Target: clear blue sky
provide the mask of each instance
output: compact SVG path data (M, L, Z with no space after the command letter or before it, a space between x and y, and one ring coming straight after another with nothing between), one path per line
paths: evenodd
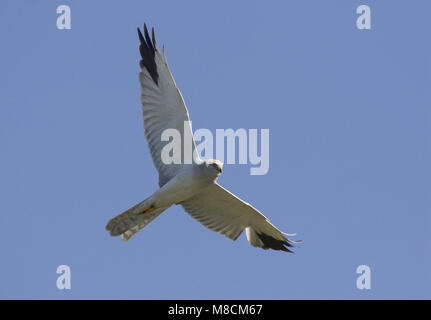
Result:
M3 1L0 13L1 56L0 63L0 226L0 298L57 298L205 299L386 298L431 298L431 171L431 55L429 1L294 1L108 1ZM137 26L154 24L159 45L165 44L169 64L186 102L195 128L270 128L270 172L265 176L250 176L248 165L227 165L219 182L261 210L277 227L306 241L292 254L251 248L243 234L235 243L205 228L178 207L172 207L128 243L109 236L105 229L107 220L150 195L157 187L157 178L144 137L139 99ZM56 7L61 4L71 5L72 30L56 29ZM356 29L356 8L365 3L372 9L372 30ZM356 289L356 267L363 264L371 266L371 291ZM65 263L72 270L72 290L58 291L56 268Z

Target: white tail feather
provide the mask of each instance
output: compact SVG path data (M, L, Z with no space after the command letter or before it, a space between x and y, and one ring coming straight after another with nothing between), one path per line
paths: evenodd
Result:
M168 208L167 207L159 208L155 208L148 212L144 212L150 205L148 198L140 203L124 212L109 220L109 221L105 229L109 230L112 236L117 236L121 235L121 239L124 241L128 241L138 232L152 221L164 211Z

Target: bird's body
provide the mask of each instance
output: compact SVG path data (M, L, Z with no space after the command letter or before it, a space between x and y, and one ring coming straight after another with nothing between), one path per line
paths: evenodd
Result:
M158 190L150 197L156 207L168 207L174 204L179 204L184 201L187 200L215 182L219 174L212 166L207 166L205 161L197 165L191 165L185 166L179 171L177 175L170 180Z
M153 29L152 40L144 24L144 37L138 28L141 58L139 79L141 84L141 99L145 132L153 162L159 173L159 189L151 196L135 206L110 220L106 227L114 237L120 235L123 240L128 241L131 237L171 206L175 204L181 205L191 216L210 229L224 235L233 240L237 239L245 228L247 237L251 245L257 247L291 252L288 248L295 242L284 237L283 233L273 226L260 212L219 185L217 179L222 171L223 165L219 160L201 160L197 153L190 125L188 112L180 92L167 65L166 58L161 56L157 48ZM166 163L162 150L166 142L162 138L163 132L168 129L175 129L181 137L182 144L190 146L189 150L190 154L182 154L180 163Z

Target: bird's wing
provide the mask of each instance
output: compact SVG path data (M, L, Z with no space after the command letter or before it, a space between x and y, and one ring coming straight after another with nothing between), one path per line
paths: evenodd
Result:
M204 226L229 238L235 241L246 228L247 238L252 246L268 249L281 250L291 252L287 247L292 247L292 243L298 243L284 237L283 233L270 223L267 218L251 205L237 197L233 194L216 183L215 183L191 198L180 203L184 209L194 218L201 222Z
M153 27L151 40L146 25L144 25L144 37L138 27L138 32L140 43L139 49L141 54L139 79L141 86L141 100L145 133L154 164L159 174L159 185L161 186L175 176L182 167L184 163L192 163L188 160L198 158L190 124L188 112L181 94L168 67L164 52L162 57L157 47ZM181 152L181 159L180 163L165 164L162 160L162 148L171 142L161 140L162 132L167 129L175 129L180 133L181 139L179 149Z

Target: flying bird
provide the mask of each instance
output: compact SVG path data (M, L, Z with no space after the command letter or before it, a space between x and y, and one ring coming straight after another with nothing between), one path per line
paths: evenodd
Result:
M300 241L288 240L285 236L293 236L280 231L261 213L250 204L242 200L218 184L217 180L223 169L223 164L217 160L201 160L197 152L189 120L189 114L180 91L175 82L168 66L163 48L161 55L157 46L153 28L151 37L144 23L144 36L138 27L139 49L141 57L139 79L141 87L141 100L145 133L153 162L159 174L159 189L151 196L128 210L109 220L106 228L112 236L121 236L121 240L128 241L134 235L171 206L175 204L180 205L193 217L206 227L235 241L245 229L247 238L250 244L255 247L292 252L289 248ZM167 143L161 139L162 132L167 129L176 129L181 135L183 143L191 144L192 158L191 164L185 161L186 154L182 154L181 163L174 163L166 164L162 159L162 149Z

